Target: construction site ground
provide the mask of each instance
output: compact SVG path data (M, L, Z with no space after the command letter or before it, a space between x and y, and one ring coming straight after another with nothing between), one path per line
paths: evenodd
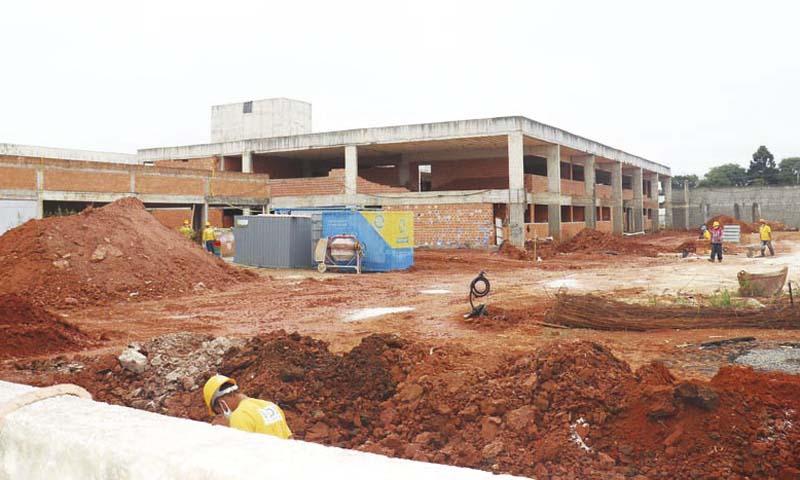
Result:
M665 414L666 421L630 428L631 417L574 418L579 407L562 411L553 406L561 394L570 403L568 384L544 385L550 399L530 398L530 406L516 389L526 381L540 384L553 368L546 361L576 362L572 374L563 373L563 382L582 374L582 361L597 365L599 378L593 388L610 392L626 382L640 382L631 391L661 392L662 384L671 384L670 398L681 399L683 385L695 385L692 400L703 396L696 385L725 389L742 375L752 388L762 380L728 368L746 350L800 344L800 330L721 328L637 332L570 329L548 324L546 316L558 293L599 293L611 298L649 305L669 304L696 305L737 289L737 271L763 272L790 266L789 280L796 280L800 256L800 233L776 232L776 257L748 258L741 247L712 265L702 253L684 258L676 249L695 235L684 232L663 232L639 239L642 255L609 251L584 251L562 254L542 249L544 260L518 259L508 253L465 249L416 251L412 271L362 274L318 273L312 270L251 269L258 277L218 288L199 287L186 294L157 299L131 298L111 302L47 306L47 310L79 329L90 340L68 351L41 353L33 350L2 360L0 379L38 385L69 381L86 386L98 399L190 418L205 419L199 385L205 374L218 368L237 374L243 392L282 397L269 399L290 405L286 413L298 438L420 460L441 462L544 478L572 478L605 472L603 478L760 478L760 473L777 478L800 478L798 448L780 444L770 458L779 464L766 469L749 458L727 457L718 464L699 461L673 437L678 429L701 428L680 413ZM343 382L365 388L351 398L319 379L315 400L298 398L311 376L311 364L270 373L268 365L257 366L259 359L272 359L275 346L314 358L321 372L342 362L366 378L383 378L369 366L386 362L389 375L379 389L352 379ZM151 362L160 355L172 363L173 386L163 389L121 369L114 358L132 342L143 349ZM482 270L491 282L491 295L480 300L488 305L488 317L466 321L468 284ZM475 433L463 433L465 446L448 443L446 437L465 425L438 424L423 409L449 419L451 408L468 424L474 419ZM648 431L655 439L612 439L613 429ZM556 424L565 426L563 434L575 451L561 451L549 429ZM797 397L800 381L786 375L769 379L786 386ZM754 340L701 349L701 343L754 336ZM423 427L418 429L388 417L404 414ZM511 437L504 433L516 421L527 433ZM656 453L638 452L636 443L660 445ZM191 369L179 379L181 354ZM611 426L593 434L590 425L605 423ZM604 410L619 411L605 396ZM740 415L734 407L725 406L724 415ZM335 408L323 402L344 397ZM533 372L531 380L518 372L528 368ZM767 436L753 425L755 439ZM467 392L458 389L464 384L476 385ZM624 402L635 410L638 398ZM743 243L756 243L756 236L748 236ZM773 414L769 428L779 428ZM538 427L524 419L536 417ZM161 372L154 363L147 368Z

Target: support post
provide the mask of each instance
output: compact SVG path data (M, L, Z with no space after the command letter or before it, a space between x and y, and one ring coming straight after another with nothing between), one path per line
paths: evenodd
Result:
M398 182L400 186L404 187L408 187L410 179L410 170L408 157L402 156L400 161L397 166L398 172Z
M508 135L507 139L508 147L509 196L508 212L509 220L509 240L512 245L523 249L525 245L524 219L525 209L527 205L527 197L524 184L524 144L522 132L516 132Z
M665 219L665 229L673 229L672 192L672 182L671 177L662 177L663 189L665 200L664 199Z
M624 224L623 214L624 215L623 203L622 174L622 164L619 162L614 162L611 167L612 199L612 233L620 236L623 232Z
M632 181L633 198L632 202L633 218L633 231L639 232L644 230L643 211L644 206L643 199L643 172L641 168L637 167L632 170Z
M689 231L690 228L690 218L689 189L688 180L685 180L683 187L683 197L684 219L684 228ZM704 221L707 220L704 216Z
M660 228L660 221L659 190L659 175L655 172L651 174L651 195L649 204L652 205L652 200L655 199L655 204L656 206L652 222L652 231L657 232Z
M36 210L36 218L40 219L44 218L44 209L43 205L44 199L43 193L44 189L44 172L43 167L39 166L36 170Z
M225 160L224 155L219 155L218 158L219 164L218 169L220 172L224 172L225 170Z
M595 155L589 155L584 158L584 169L585 195L590 199L590 203L586 205L585 218L585 227L595 229L597 220L596 215L596 190L595 167Z
M248 216L252 214L252 212L251 208L247 207L243 207L242 210L242 214Z
M252 173L253 169L253 161L252 157L253 153L252 151L245 151L242 155L242 173Z
M547 148L547 156L546 154L547 166L548 190L552 199L548 204L548 231L550 236L557 240L561 239L561 184L560 165L561 161L559 145L552 145Z
M345 195L356 195L357 191L358 165L357 148L355 145L346 145L344 151L345 149Z

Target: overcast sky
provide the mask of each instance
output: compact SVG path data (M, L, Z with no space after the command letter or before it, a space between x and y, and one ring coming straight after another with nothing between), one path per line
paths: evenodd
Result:
M791 1L672 1L668 2L626 1L378 1L179 1L6 1L0 7L0 142L130 152L138 148L209 142L210 105L252 99L284 96L312 102L314 131L519 114L671 166L674 174L703 173L710 166L731 161L745 165L759 145L766 144L778 159L800 153L800 37L797 33L800 3Z

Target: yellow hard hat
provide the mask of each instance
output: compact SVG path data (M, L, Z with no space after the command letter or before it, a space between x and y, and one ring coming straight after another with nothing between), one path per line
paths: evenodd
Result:
M714 221L712 226L717 227L721 226L719 225L721 224L717 221Z
M216 374L208 379L203 388L203 395L204 401L210 414L212 417L215 413L212 407L214 403L220 396L231 392L229 391L222 393L219 388L226 384L232 384L232 386L236 386L237 384L235 380L224 375Z
M211 222L209 221L207 221L205 225L207 226L205 227L209 227L211 226Z
M184 219L183 224L188 226L190 222L188 221L190 220L185 220Z
M759 219L759 223L766 223L766 221L762 218L763 219Z

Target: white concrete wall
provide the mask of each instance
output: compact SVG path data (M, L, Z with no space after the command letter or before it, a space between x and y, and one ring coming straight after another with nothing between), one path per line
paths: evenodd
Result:
M18 200L0 199L0 236L8 230L17 226L29 220L37 217L37 200Z
M126 164L138 164L138 156L134 154L81 150L60 148L0 143L0 156L4 155L13 156L56 159L115 163Z
M311 111L311 104L306 102L284 98L275 98L252 101L252 113L244 113L244 102L212 106L211 113L211 142L224 142L241 140L305 134L311 133L312 124Z
M123 479L127 480L184 479L208 480L217 479L347 480L370 479L392 480L495 479L504 478L482 471L397 459L361 452L237 431L232 429L67 396L61 396L44 400L24 407L8 415L0 427L0 479ZM16 396L31 391L33 387L0 381L0 404L7 402Z

